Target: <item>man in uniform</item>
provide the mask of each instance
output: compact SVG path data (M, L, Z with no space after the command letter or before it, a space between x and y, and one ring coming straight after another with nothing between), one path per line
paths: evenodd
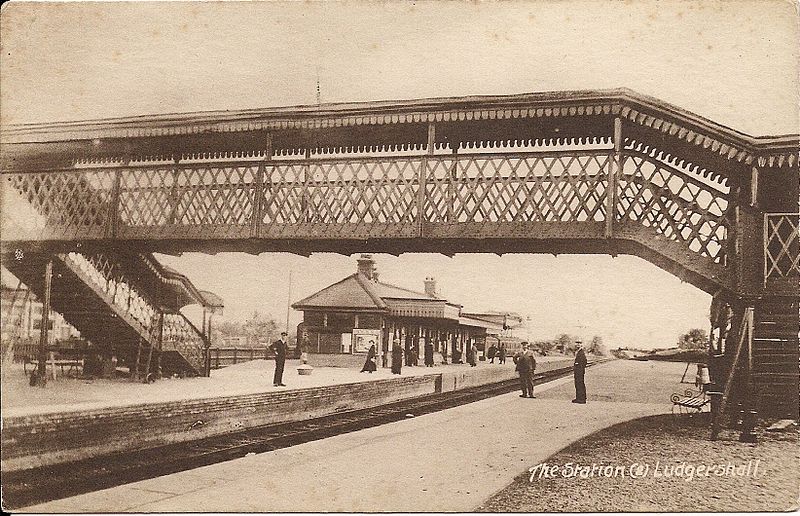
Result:
M274 381L273 379L274 386L286 386L282 382L282 376L283 374L288 346L286 342L288 336L287 332L282 332L279 340L277 340L268 347L275 355L275 366Z
M527 355L527 342L522 342L520 351L516 353L513 359L516 365L516 371L518 372L520 381L520 386L522 393L519 397L527 397L532 396L532 391L529 387L530 383L530 370L531 362Z
M576 398L572 400L572 403L586 404L586 390L584 378L587 360L581 339L575 342L577 348L574 363L574 379L576 394Z
M528 359L530 367L528 375L528 390L530 398L535 398L534 393L534 377L536 365L536 361L532 345L529 346L526 352L526 358Z

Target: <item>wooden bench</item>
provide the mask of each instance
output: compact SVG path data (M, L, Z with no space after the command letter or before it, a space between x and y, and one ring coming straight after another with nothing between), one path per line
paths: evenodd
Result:
M673 415L676 414L675 409L677 408L679 414L686 413L698 413L702 412L703 407L710 404L710 398L703 392L695 393L692 391L687 389L682 397L680 394L674 393L671 395L670 400L673 403L672 410Z
M45 360L45 366L51 365L60 367L62 375L66 373L64 369L68 367L67 373L77 373L79 367L83 367L83 361L78 359L55 359L51 360ZM39 360L28 357L27 356L23 363L24 374L27 376L29 372L27 368L29 364L33 367L30 372L31 375L38 368Z

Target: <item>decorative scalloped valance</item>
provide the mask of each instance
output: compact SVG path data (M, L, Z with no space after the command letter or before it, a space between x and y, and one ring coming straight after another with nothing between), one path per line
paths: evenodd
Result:
M195 137L214 134L254 132L321 130L349 127L431 123L451 123L524 119L575 118L619 116L638 125L678 139L733 161L761 166L795 167L800 159L800 137L796 135L764 138L754 138L656 99L624 89L598 91L555 92L501 96L467 97L302 106L256 110L207 112L172 115L159 115L77 122L21 125L4 128L0 133L0 140L6 144L75 141L90 141L97 145L103 140L116 139ZM210 148L208 152L188 152L187 157L236 154L236 157L258 157L260 151L233 153ZM275 151L289 155L302 154L307 147L327 150L327 146L305 143L303 147L284 147ZM413 147L420 143L399 140L394 142L388 141L381 145L397 148ZM482 136L478 130L473 144L488 139L505 141L501 135ZM548 137L543 139L553 141L559 138ZM586 138L597 137L587 133Z

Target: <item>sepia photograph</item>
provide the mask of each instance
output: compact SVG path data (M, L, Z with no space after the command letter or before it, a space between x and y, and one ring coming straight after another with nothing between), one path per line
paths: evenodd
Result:
M800 8L797 0L92 1L7 1L0 10L0 417L0 493L3 511L16 514L153 513L580 513L791 512L800 510Z

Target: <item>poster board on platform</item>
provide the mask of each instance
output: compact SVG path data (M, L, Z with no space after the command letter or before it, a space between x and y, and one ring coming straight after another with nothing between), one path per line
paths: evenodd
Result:
M380 352L381 348L381 330L377 329L353 329L353 353L367 353L372 345L374 345L376 349L376 354Z

